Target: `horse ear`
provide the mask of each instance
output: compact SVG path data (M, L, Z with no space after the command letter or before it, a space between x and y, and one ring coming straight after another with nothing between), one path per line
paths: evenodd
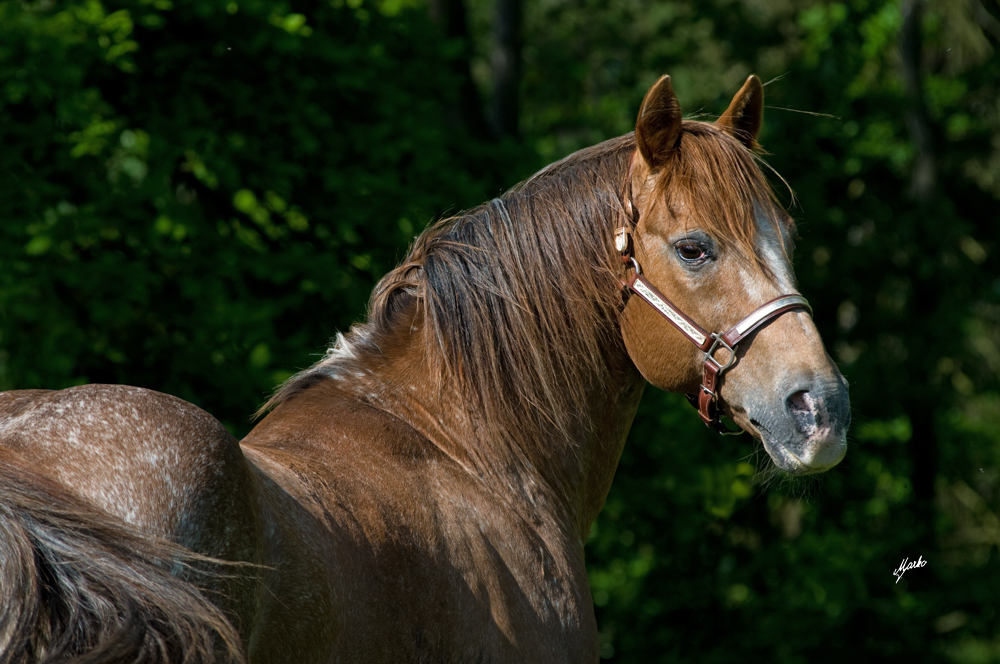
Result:
M680 105L673 90L670 75L663 75L647 92L641 106L635 129L635 134L638 148L642 156L652 168L662 165L670 153L675 148L680 132L682 118Z
M715 124L739 140L752 150L759 147L756 141L762 123L763 109L763 87L759 78L755 75L750 75L740 90L735 96L726 112L717 120Z

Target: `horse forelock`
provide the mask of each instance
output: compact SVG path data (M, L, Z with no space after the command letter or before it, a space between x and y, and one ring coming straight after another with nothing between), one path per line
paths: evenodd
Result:
M787 254L790 248L784 244L782 224L791 223L760 167L762 160L744 144L716 125L697 121L684 121L676 150L661 168L653 196L653 206L666 205L668 209L680 203L689 212L692 222L765 275L772 276L772 262L762 249L759 234L759 223L772 224L782 250Z

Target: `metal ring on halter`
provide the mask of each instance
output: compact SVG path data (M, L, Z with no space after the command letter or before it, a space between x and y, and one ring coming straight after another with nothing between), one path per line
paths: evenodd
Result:
M632 266L636 275L642 275L642 270L634 256L629 255L626 263L626 267L630 262Z
M710 362L715 365L720 376L734 364L736 359L736 347L728 344L723 340L722 336L717 333L712 333L711 336L713 342L709 349L705 352L705 361ZM720 345L728 351L730 356L724 365L714 357L714 353Z

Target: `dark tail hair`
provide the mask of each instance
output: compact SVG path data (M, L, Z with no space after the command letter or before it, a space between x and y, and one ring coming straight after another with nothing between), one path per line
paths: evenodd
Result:
M215 560L199 556L170 541L148 537L17 462L15 456L0 449L0 664L72 663L77 664L196 664L214 662L245 662L238 634L220 609L210 603L193 584L170 574L170 568L192 574Z

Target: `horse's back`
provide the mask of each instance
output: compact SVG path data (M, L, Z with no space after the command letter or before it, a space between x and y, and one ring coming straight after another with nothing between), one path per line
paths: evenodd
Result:
M234 562L259 562L260 538L251 472L237 442L219 421L192 404L175 397L142 388L113 385L87 385L55 391L31 390L0 393L0 446L14 452L31 469L55 481L98 508L125 521L143 534L171 540L199 554ZM256 580L237 578L257 575L245 569L237 575L230 570L209 588L225 597L221 602L231 617L253 615L257 601Z
M238 444L219 422L204 411L176 397L140 388L114 385L87 385L56 391L33 390L0 394L0 442L64 485L72 487L76 493L148 533L194 543L200 538L185 519L206 498L197 491L198 486L213 485L232 467L243 463Z

